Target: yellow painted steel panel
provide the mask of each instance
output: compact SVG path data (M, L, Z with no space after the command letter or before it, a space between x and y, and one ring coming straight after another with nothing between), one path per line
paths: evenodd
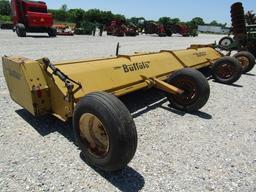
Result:
M70 61L55 63L55 66L68 77L82 85L82 89L75 93L74 100L67 99L68 91L64 83L57 76L53 75L50 69L45 70L45 66L41 60L35 61L21 57L3 57L3 69L7 84L12 98L15 101L34 115L39 115L47 113L51 113L64 121L72 116L74 105L82 97L89 93L97 91L104 91L112 93L118 96L122 95L144 88L153 86L149 80L156 78L160 80L166 80L170 74L185 67L200 68L211 65L214 61L222 57L221 53L210 47L191 49L176 51L163 51L156 53L150 53L138 54L129 56L121 55L117 57L89 60ZM79 86L74 84L74 90ZM40 91L40 98L38 95L38 88Z
M129 90L133 90L132 86L138 83L142 83L144 80L143 76L149 78L157 77L162 76L183 68L183 67L172 54L166 52L160 53L141 55L129 56L120 56L115 58L104 60L84 61L66 64L58 64L56 65L60 70L66 74L71 78L82 84L83 89L74 96L78 99L88 93L96 91L108 91L113 92L117 91L122 88L131 86ZM63 83L56 79L56 82L63 91Z
M187 67L195 67L195 66L207 63L209 64L209 60L213 61L218 59L221 57L220 53L219 53L215 50L213 48L207 47L208 48L193 49L189 49L185 51L184 50L174 51L174 53L181 62Z

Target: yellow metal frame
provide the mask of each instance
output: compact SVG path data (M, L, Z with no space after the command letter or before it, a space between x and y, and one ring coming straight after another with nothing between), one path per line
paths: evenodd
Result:
M197 69L209 66L215 61L222 57L223 55L210 46L203 47L201 46L193 46L185 50L180 50L174 51L164 50L154 53L147 53L131 55L120 55L116 57L90 60L68 61L53 64L64 74L82 86L73 96L73 100L67 99L68 90L64 82L45 67L45 63L41 60L36 61L21 57L3 57L3 69L9 91L13 100L36 116L51 113L64 121L72 117L74 105L84 96L89 93L99 91L103 91L111 93L117 96L123 95L145 88L155 87L173 94L181 94L183 90L177 88L164 82L173 72L188 67ZM78 85L74 85L74 89L78 88Z

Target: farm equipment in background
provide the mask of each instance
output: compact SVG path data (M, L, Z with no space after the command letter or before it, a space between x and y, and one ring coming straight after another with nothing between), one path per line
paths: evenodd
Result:
M209 84L206 78L196 69L207 68L211 68L212 76L216 81L227 84L232 84L240 78L242 69L238 60L231 57L223 57L224 55L211 47L202 47L194 45L187 49L175 51L168 50L152 53L143 53L132 55L118 55L115 57L98 59L62 62L53 64L47 57L39 60L33 60L22 57L6 56L2 58L3 73L12 99L36 117L48 114L52 114L64 122L73 117L73 129L77 144L82 152L83 159L88 163L106 171L115 171L124 168L131 160L136 152L137 142L137 133L134 121L127 107L117 98L123 95L147 88L156 88L165 92L168 100L173 108L184 111L189 112L197 111L207 103L210 92Z
M114 20L110 22L110 24L106 26L107 35L117 36L121 37L125 36L125 27L124 29L123 23L122 21Z
M163 24L159 24L155 22L151 21L145 21L144 24L144 33L147 34L156 34L161 37L163 37L167 36L165 29Z
M6 30L4 29L9 30L13 29L13 24L8 22L2 22L4 23L0 23L0 29Z
M256 24L256 16L253 11L248 11L245 16L246 21L248 25L252 25Z
M28 32L35 33L47 33L51 37L56 37L56 33L57 33L55 28L53 28L53 17L51 13L48 13L47 6L45 2L39 1L16 0L11 0L12 18L14 29L19 37L26 37L26 33Z
M190 27L185 24L161 24L151 21L144 21L144 30L143 30L145 34L157 34L162 37L169 36L169 37L173 35L174 34L179 34L183 36L183 37L194 36L192 37L198 36L198 34L196 30L193 30L189 28Z
M134 36L138 35L136 26L131 23L127 23L123 21L117 20L113 20L110 24L106 26L105 30L107 31L107 35L117 36L121 37L126 36Z
M102 36L103 31L104 27L104 25L99 23L87 21L83 21L80 26L79 28L75 28L74 34L75 33L77 35L91 35L95 36L96 34L97 29L99 33L99 34L97 35Z
M255 22L255 17L251 12L247 13L247 16L245 16L244 9L242 3L236 3L231 6L232 30L228 37L223 37L219 42L219 48L220 48L227 51L240 51L244 50L248 51L254 55L256 58L256 25L255 23L253 24L252 22ZM246 20L250 22L250 25L246 25ZM231 33L233 33L234 37L230 37Z
M192 36L194 37L199 35L198 34L197 31L193 30L190 29L188 25L184 24L177 24L175 25L168 25L165 27L170 29L169 30L174 34L179 34L183 36L183 37L187 37Z
M126 26L126 30L125 35L128 36L136 36L140 34L138 32L139 30L138 26L137 26L134 24L130 22L127 22L125 26Z
M75 32L75 26L70 26L66 24L54 24L53 26L57 31L57 35L66 36L73 36Z

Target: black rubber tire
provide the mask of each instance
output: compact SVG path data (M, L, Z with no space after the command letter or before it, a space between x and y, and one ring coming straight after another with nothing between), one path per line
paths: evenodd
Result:
M210 94L210 88L209 84L207 80L202 73L195 69L190 68L186 68L178 71L173 74L169 77L167 81L168 83L177 87L184 90L184 94L178 95L174 95L167 93L166 94L171 106L176 109L188 112L192 112L197 111L203 107L207 102L209 98ZM195 94L193 99L187 103L180 101L181 98L181 100L189 94L191 94L188 87L189 84L183 82L189 82L193 84L194 84L194 86Z
M137 145L137 133L135 124L128 109L126 107L118 98L111 94L103 92L94 92L96 93L91 93L82 98L77 104L74 111L73 120L73 124L74 134L78 145L82 152L84 158L87 163L97 167L105 171L116 171L122 169L130 162L134 155L136 151ZM107 133L109 137L109 150L106 156L101 158L95 156L90 153L87 146L80 136L79 122L81 117L84 113L89 113L95 115L102 123L105 128Z
M212 75L215 80L216 81L220 83L227 84L232 84L238 80L239 80L242 74L242 68L240 62L235 58L227 56L223 57L218 60L213 64L211 69ZM231 67L232 67L232 72L233 72L230 77L225 78L220 76L218 73L218 68L222 66L223 65L227 65Z
M239 52L233 56L235 58L239 60L239 57L246 57L248 59L249 63L246 67L242 67L242 69L243 73L247 73L253 69L255 65L255 59L254 55L247 51L242 51L240 52Z
M26 29L24 25L25 24L18 23L16 26L16 33L18 37L26 37Z
M49 37L56 37L57 35L57 29L53 27L51 27L50 29L49 27L48 33Z
M158 36L161 37L166 37L168 35L165 33L159 33Z
M229 46L235 41L230 37L224 37L222 38L221 38L218 44L220 44L218 45L225 48L225 49L229 48ZM224 44L224 40L226 40L230 41L230 44L226 45L222 45Z

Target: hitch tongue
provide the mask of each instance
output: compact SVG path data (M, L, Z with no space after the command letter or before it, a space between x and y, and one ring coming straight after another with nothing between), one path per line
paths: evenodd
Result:
M153 78L154 83L154 87L169 93L176 95L183 94L184 92L185 91L174 86L163 81L156 78Z
M148 84L149 87L154 87L161 90L171 94L178 95L180 95L184 93L184 90L181 89L172 85L161 80L156 78L148 78L144 76L141 76Z

